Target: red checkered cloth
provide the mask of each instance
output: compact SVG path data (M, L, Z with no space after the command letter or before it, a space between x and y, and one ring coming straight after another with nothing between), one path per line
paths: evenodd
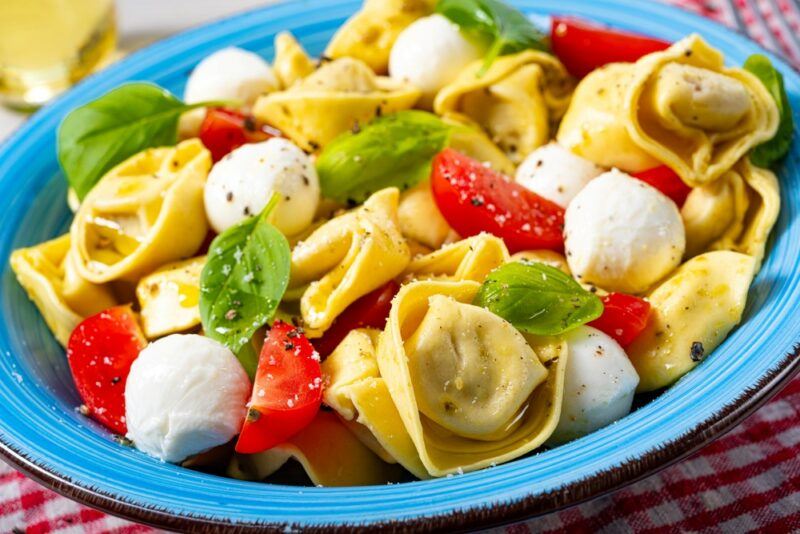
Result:
M800 532L800 381L799 377L773 400L730 433L683 462L608 496L533 520L497 530L506 534L526 534L530 532L636 532L667 533L678 531L767 532ZM156 530L110 516L57 495L0 463L0 532L77 534L82 533L150 533ZM749 36L766 48L789 59L796 67L800 66L800 2L793 0L664 0L670 3L712 18Z

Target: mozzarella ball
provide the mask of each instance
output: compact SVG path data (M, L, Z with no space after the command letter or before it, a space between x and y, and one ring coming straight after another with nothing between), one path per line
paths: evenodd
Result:
M191 334L174 334L153 342L144 349L132 365L125 389L126 415L128 430L127 436L139 450L167 462L179 462L190 456L228 442L240 431L246 414L246 405L251 392L251 385L246 373L233 353L223 345L209 338Z
M639 377L623 349L613 338L598 330L587 326L581 326L569 332L565 337L568 347L563 401L559 422L548 443L554 445L578 438L605 426L623 417L629 413L637 385L639 381Z
M307 228L311 223L319 203L320 191L319 181L315 167L308 156L298 147L286 139L273 138L264 142L242 145L214 165L210 172L205 186L204 197L206 212L209 222L216 232L220 233L251 216L259 215L275 192L280 196L280 201L273 211L270 220L280 231L289 236L297 234Z
M436 94L443 87L455 79L461 70L473 61L482 57L482 52L480 48L463 36L458 26L442 15L434 14L417 20L400 33L391 50L389 61L389 73L392 78L411 84L422 91L422 105L430 106Z
M184 93L184 100L188 103L195 103L207 100L228 99L239 99L245 105L251 105L259 95L278 87L278 82L268 62L256 54L236 47L227 47L204 58L195 68L190 75Z
M594 179L575 196L565 212L565 245L568 263L573 275L582 282L596 285L606 290L633 293L642 293L679 265L685 249L685 231L680 214L674 202L653 187L622 172L613 170Z
M256 54L236 47L227 47L204 58L195 68L190 75L184 91L184 101L190 103L217 100L235 100L248 107L252 105L259 95L278 88L279 84L268 62ZM205 114L205 109L194 109L181 117L180 130L184 137L196 135Z
M552 142L537 149L527 157L518 168L516 174L516 181L533 192L565 208L578 193L584 187L594 178L603 173L603 169L588 160L574 154L557 143Z

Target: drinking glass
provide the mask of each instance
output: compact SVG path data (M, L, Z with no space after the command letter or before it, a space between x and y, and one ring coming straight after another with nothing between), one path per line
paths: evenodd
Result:
M113 0L0 0L0 101L9 106L20 109L35 109L108 61L116 46L117 35Z

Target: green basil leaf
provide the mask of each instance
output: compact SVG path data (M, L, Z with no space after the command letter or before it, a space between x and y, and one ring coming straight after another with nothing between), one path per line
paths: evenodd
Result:
M278 196L273 197L259 216L250 218L230 228L215 238L211 244L207 262L200 277L200 312L202 324L206 335L223 343L239 356L246 371L253 376L257 357L252 349L247 350L247 346L255 331L272 318L284 294L289 282L291 254L288 242L281 232L266 221L278 200Z
M433 157L447 145L453 128L431 113L420 111L402 111L375 119L356 133L349 132L338 137L324 149L318 158L316 164L323 196L345 203L361 203L371 194L383 188L394 186L404 189L410 188L429 176Z
M513 324L519 331L540 335L558 335L598 318L603 312L603 302L594 294L583 289L573 278L554 267L538 262L511 262L503 265L490 273L479 290L473 303L486 308Z
M484 74L498 56L519 52L527 49L548 50L545 35L538 30L524 14L500 0L439 0L436 6L436 12L442 14L460 27L463 31L489 43L488 51L482 68L478 75Z
M781 159L788 153L792 140L794 128L794 122L791 109L785 89L782 75L772 64L768 57L761 54L753 54L744 63L743 68L758 77L771 94L777 105L780 115L780 125L774 137L753 149L750 156L752 162L756 165L764 168L768 168Z
M180 115L193 108L224 104L220 102L207 102L188 105L167 91L153 84L137 82L123 85L93 101L70 112L61 123L57 135L57 146L58 158L69 184L75 191L80 199L84 198L105 173L118 164L147 148L174 145L177 140L177 126Z

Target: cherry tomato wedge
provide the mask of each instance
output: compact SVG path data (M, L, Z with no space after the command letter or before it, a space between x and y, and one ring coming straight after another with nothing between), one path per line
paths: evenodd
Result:
M481 163L449 148L439 153L433 161L431 183L434 199L443 216L454 230L465 238L485 231L502 238L511 253L523 250L540 249L563 250L563 238L564 210L556 204L534 193L506 177L486 167Z
M211 108L207 112L204 120L201 125L199 136L202 142L211 153L213 161L218 161L235 149L247 143L264 141L272 137L278 137L282 134L277 130L268 126L258 124L253 117L238 111L221 108Z
M273 324L260 354L253 390L247 416L235 448L238 453L251 454L261 452L284 442L308 425L319 411L322 395L322 379L319 355L301 330L279 320Z
M649 319L651 306L647 301L634 296L622 293L610 293L602 298L604 306L603 314L597 319L588 324L599 329L613 338L624 348L631 344L641 333L647 325Z
M692 189L673 170L666 166L660 166L633 174L631 175L636 178L645 182L657 189L674 201L679 208L683 205Z
M124 435L127 431L125 419L125 386L131 365L147 342L137 322L136 316L129 306L117 306L101 312L82 321L71 334L67 347L67 358L76 387L89 416L96 420L117 434Z
M351 330L367 327L383 329L390 311L392 300L401 287L393 280L383 286L361 297L345 309L336 319L328 330L319 338L312 342L322 358L328 357L335 349Z
M581 78L598 68L609 63L618 62L633 62L650 53L663 50L671 46L669 42L625 31L612 30L600 25L573 18L553 17L551 28L551 44L553 52L562 62L572 75Z

